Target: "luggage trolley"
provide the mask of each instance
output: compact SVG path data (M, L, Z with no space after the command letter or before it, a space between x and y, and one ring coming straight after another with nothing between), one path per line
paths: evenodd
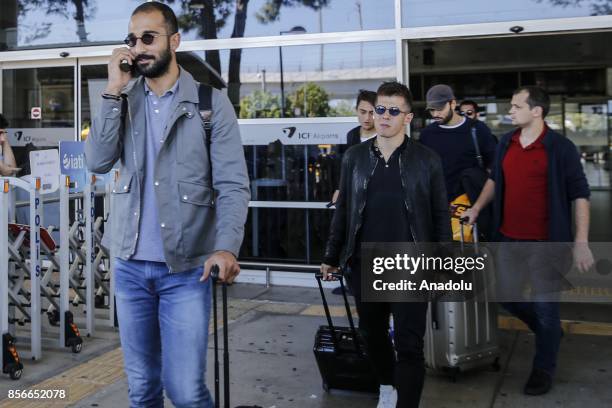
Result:
M104 199L103 216L96 217L93 228L93 241L95 256L93 267L96 282L95 303L96 309L104 309L108 310L108 319L103 321L110 327L116 327L117 324L115 314L114 285L113 270L114 264L110 253L110 249L103 244L104 237L110 234L110 227L108 223L111 211L111 193L115 186L116 180L118 179L119 171L114 169L111 177L103 177L96 180L103 182L104 192Z
M60 175L60 205L59 209L60 213L59 227L60 245L58 246L48 230L41 226L41 250L51 265L44 275L49 275L53 272L59 272L59 282L52 286L59 291L59 306L54 303L48 308L47 314L50 326L60 326L59 341L59 347L70 347L73 353L79 353L82 349L82 339L78 328L74 321L74 316L69 307L69 295L70 283L69 278L70 264L69 257L70 253L68 232L70 223L69 206L71 181L69 176Z
M83 201L81 212L77 211L77 216L69 231L69 245L72 258L72 263L69 268L68 279L71 287L76 294L72 300L73 306L84 305L85 319L85 325L88 337L94 334L95 319L94 302L94 278L93 265L95 258L93 247L93 219L95 212L94 203L95 193L93 187L96 181L95 175L88 173L81 197Z
M3 373L8 374L12 380L18 380L22 374L23 365L18 354L13 337L9 332L9 319L8 310L9 306L8 287L9 281L8 276L9 272L8 249L8 229L6 224L8 223L8 208L10 204L10 181L0 177L0 204L0 333L2 336L2 353L0 353L0 361Z
M104 245L103 242L105 235L110 233L110 228L106 228L111 211L111 194L118 176L118 170L114 169L111 178L106 175L96 177L96 183L94 183L94 189L97 194L98 188L102 187L104 194L103 216L97 216L93 225L93 249L95 256L93 263L93 268L96 286L95 291L94 304L97 309L104 309L108 310L108 319L101 320L110 327L116 327L114 301L114 281L112 275L112 270L113 266L109 248Z
M69 271L67 228L69 215L68 208L70 178L60 176L60 245L58 246L50 233L53 227L46 228L41 225L39 242L40 246L42 264L40 285L42 294L49 305L46 311L50 326L60 326L59 337L59 347L70 347L73 353L79 353L82 348L82 340L78 329L74 322L73 314L69 311L68 296L69 285L65 277ZM31 234L31 229L29 225L17 224L9 224L9 230L14 238L13 243L9 243L9 250L12 256L12 260L23 270L28 272L28 265L24 262L28 255L27 249ZM16 298L15 303L24 317L28 315ZM27 299L28 293L22 293ZM25 319L19 323L25 324ZM59 297L60 304L56 303Z
M68 269L67 221L68 215L68 188L69 180L60 184L60 206L65 212L60 218L60 224L64 224L60 236L62 245L58 247L48 230L41 226L42 201L38 193L41 179L35 179L34 189L29 188L29 183L22 180L9 178L9 183L30 192L30 225L9 223L1 229L8 229L7 246L8 255L5 264L9 262L13 265L9 274L8 296L9 300L9 323L24 325L30 323L32 358L37 359L41 358L42 323L39 315L46 312L51 325L60 326L59 335L59 347L71 347L73 353L81 352L82 340L67 303L69 289L65 279ZM18 320L14 311L18 311L21 316ZM29 288L25 283L30 280Z
M114 283L112 279L112 268L110 252L102 243L103 235L103 227L108 217L110 203L108 199L108 192L112 186L106 183L105 177L92 174L87 175L82 194L77 193L77 197L83 199L82 210L77 212L77 218L70 228L68 236L70 251L73 261L70 266L68 274L70 285L75 294L72 303L76 306L83 304L85 308L87 336L94 334L96 324L102 323L111 327L115 327L114 292ZM96 188L103 185L106 192L104 217L95 218L95 204ZM96 319L96 309L108 309L108 319ZM106 298L108 298L108 306L106 306Z
M34 239L28 239L29 249L29 264L27 264L19 251L26 237L26 232L21 232L12 243L8 237L8 217L2 219L0 227L5 235L7 232L7 256L1 260L7 271L7 320L8 324L17 322L13 316L15 307L23 314L21 323L30 322L31 356L36 361L42 357L41 336L41 295L40 278L41 274L40 253L40 215L42 204L40 198L40 191L41 183L40 178L34 178L31 183L12 177L8 177L4 179L4 186L20 188L28 192L30 205L30 223L29 236L34 236ZM14 262L21 267L18 273L9 276L8 269L9 262ZM30 279L29 294L25 288L24 281ZM8 205L13 207L12 203Z

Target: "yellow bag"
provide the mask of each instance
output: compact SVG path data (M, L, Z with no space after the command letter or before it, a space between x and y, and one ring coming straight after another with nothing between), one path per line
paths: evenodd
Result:
M451 210L451 224L454 241L461 241L461 226L460 219L465 211L471 207L471 204L467 195L468 194L462 194L454 199L450 204ZM464 225L463 228L464 237L463 242L473 242L473 227L470 225Z

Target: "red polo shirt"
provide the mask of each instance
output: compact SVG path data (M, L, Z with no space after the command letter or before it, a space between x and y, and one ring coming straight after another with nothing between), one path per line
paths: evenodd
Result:
M518 129L513 135L502 165L505 187L503 205L503 218L501 231L505 236L516 239L543 240L548 239L549 208L548 203L548 159L545 147L542 141L547 130L546 124L541 134L534 142L525 147L521 146L519 139L522 131Z

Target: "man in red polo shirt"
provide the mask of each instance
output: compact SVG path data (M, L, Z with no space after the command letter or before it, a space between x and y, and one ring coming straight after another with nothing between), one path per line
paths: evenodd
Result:
M503 307L527 324L534 333L536 350L531 373L524 389L526 395L539 395L547 393L552 385L562 331L560 323L558 295L562 288L564 269L559 260L564 254L553 249L560 247L541 242L573 242L574 263L580 271L587 271L593 264L593 257L588 247L588 236L590 211L589 204L590 190L583 171L576 146L567 138L551 130L544 120L550 108L550 98L544 90L537 87L528 86L517 89L512 97L510 113L513 123L518 129L503 136L498 146L493 170L476 203L464 214L472 224L484 206L493 201L493 224L499 235L496 240L502 242L496 256L498 297ZM529 299L522 298L525 282L530 282L531 292ZM575 216L575 235L572 236L572 203Z

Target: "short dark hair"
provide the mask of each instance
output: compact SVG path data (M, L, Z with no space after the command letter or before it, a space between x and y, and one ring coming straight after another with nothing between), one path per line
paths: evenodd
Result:
M358 94L357 98L356 107L363 101L370 103L373 107L376 103L376 92L375 92L368 90L361 89Z
M409 111L412 111L413 98L411 93L407 86L396 81L388 81L381 84L376 92L377 96L400 96L404 99Z
M163 16L167 27L168 33L166 34L173 34L178 32L178 23L177 18L174 12L168 5L155 1L151 1L149 2L145 2L141 4L133 10L132 16L133 16L139 13L150 13L155 11L160 12Z
M9 123L7 119L0 113L0 128L5 129L9 126Z
M467 105L472 105L474 108L475 112L478 112L479 108L478 104L475 101L471 100L464 100L459 104L459 108L460 108Z
M550 108L550 98L547 92L543 88L536 86L522 86L514 91L513 95L516 95L522 92L527 92L528 94L527 103L531 109L538 107L542 107L542 118L545 118L549 112Z

